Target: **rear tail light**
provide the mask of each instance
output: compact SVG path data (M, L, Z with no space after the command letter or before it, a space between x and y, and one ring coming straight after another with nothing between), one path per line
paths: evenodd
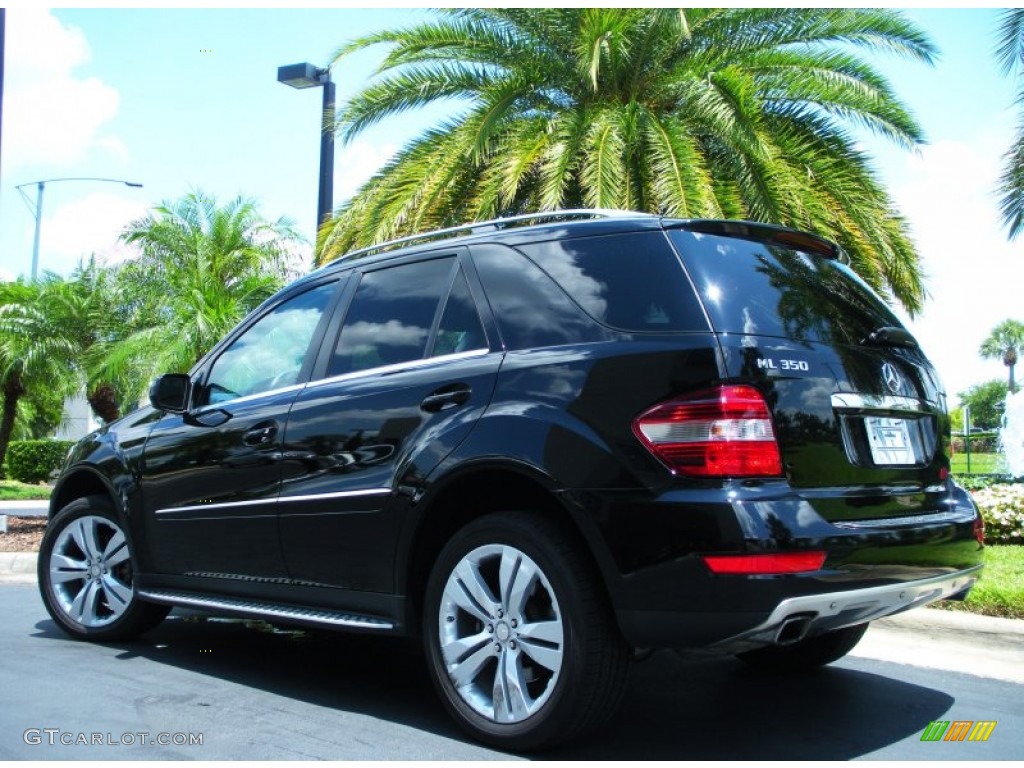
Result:
M723 555L717 556L707 555L702 558L709 570L715 574L742 575L776 575L819 571L826 560L826 553L822 551L807 551L805 552L776 553L749 555Z
M984 546L985 524L982 516L979 510L972 526L972 532L975 539L980 545Z
M698 477L777 477L782 475L782 462L768 406L762 394L755 387L743 385L724 385L714 389L702 391L661 403L638 416L633 423L634 433L649 450L675 472Z

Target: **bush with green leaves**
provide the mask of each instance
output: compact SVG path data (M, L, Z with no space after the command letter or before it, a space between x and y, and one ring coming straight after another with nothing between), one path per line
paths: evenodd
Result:
M1016 483L997 483L975 490L971 494L981 513L985 524L985 540L987 544L1024 544L1024 484Z
M66 456L73 443L68 441L48 440L13 441L8 448L6 459L6 474L8 478L27 483L37 483L49 480L52 474L61 467Z

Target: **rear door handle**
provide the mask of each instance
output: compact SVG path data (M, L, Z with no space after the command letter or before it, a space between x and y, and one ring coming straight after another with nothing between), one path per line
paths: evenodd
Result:
M244 444L251 447L255 447L268 444L272 442L278 431L278 426L276 422L272 421L261 422L251 428L244 433L242 440Z
M420 406L422 410L433 413L456 407L468 401L471 395L471 387L467 384L460 383L445 386L431 393L422 401Z

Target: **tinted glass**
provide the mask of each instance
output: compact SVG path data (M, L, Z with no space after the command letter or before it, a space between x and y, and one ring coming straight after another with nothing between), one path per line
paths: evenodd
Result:
M346 317L328 373L332 376L419 359L423 357L441 299L448 287L454 259L448 258L402 265L364 274Z
M669 234L679 250L717 331L754 336L777 336L804 342L815 341L837 344L859 344L873 331L882 326L901 326L899 320L878 296L846 266L834 260L792 249L748 239L675 230Z
M216 403L296 384L312 338L329 300L337 286L335 282L308 291L283 303L259 320L234 341L218 358L212 367L199 404Z
M497 318L506 347L513 350L602 340L606 333L584 313L549 276L521 253L502 245L481 245L472 247L473 258L491 306Z
M609 326L634 332L681 331L707 331L707 321L694 292L671 246L660 231L537 243L520 246L521 250L557 281L566 292L593 318Z
M434 357L479 349L487 347L487 342L476 305L472 298L466 277L459 269L445 305L432 351L430 356Z

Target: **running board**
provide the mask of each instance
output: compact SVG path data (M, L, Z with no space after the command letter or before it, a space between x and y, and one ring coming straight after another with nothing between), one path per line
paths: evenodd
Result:
M322 609L303 608L230 598L209 596L182 592L163 590L139 590L138 595L143 599L159 603L210 610L225 610L252 616L256 616L350 629L387 631L395 629L393 623L378 618Z

